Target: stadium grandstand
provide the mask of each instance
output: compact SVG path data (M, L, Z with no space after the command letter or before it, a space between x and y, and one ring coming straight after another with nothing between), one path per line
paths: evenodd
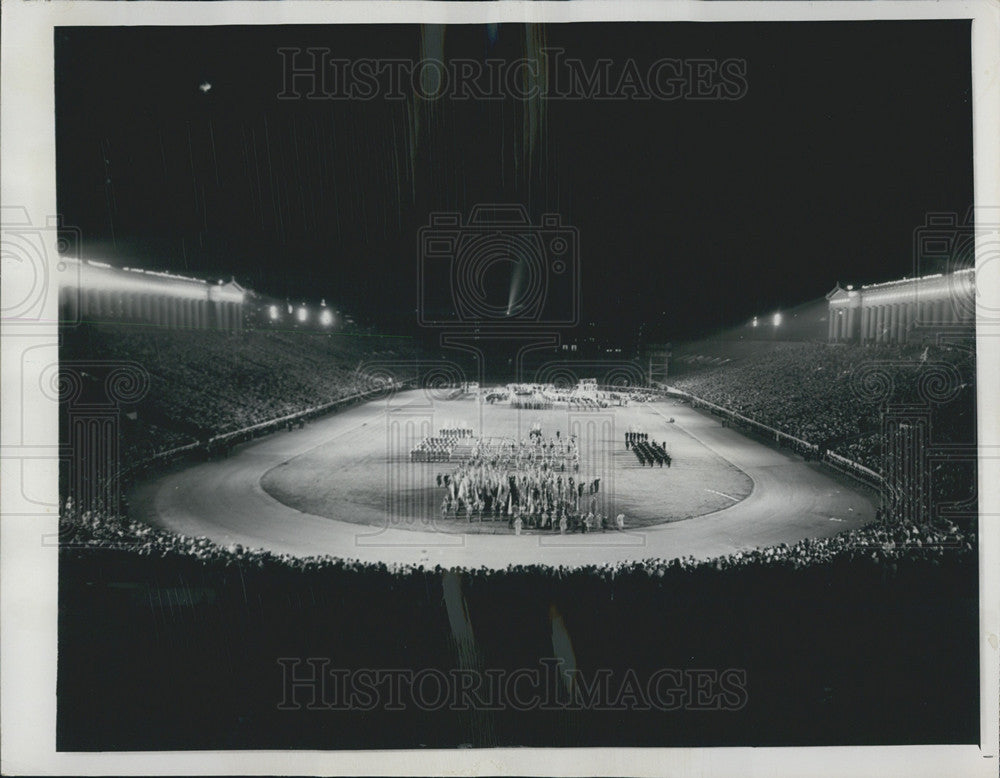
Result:
M242 287L234 280L213 282L174 274L113 267L103 262L85 261L76 264L73 283L60 288L60 319L64 325L60 347L60 392L63 442L70 451L92 453L65 460L61 475L64 495L77 513L119 505L122 489L149 466L183 456L215 456L242 441L279 429L302 425L307 418L337 410L380 390L358 368L369 359L403 363L414 353L409 338L385 336L355 326L353 319L326 305L267 298Z

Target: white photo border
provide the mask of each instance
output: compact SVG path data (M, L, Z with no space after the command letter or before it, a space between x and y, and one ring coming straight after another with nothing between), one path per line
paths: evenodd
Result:
M1000 697L1000 528L995 520L980 522L980 745L972 746L782 748L500 749L341 752L291 751L72 753L55 751L57 584L57 550L38 541L42 535L57 533L58 516L53 506L25 513L14 488L0 488L0 773L13 775L162 774L395 774L708 775L729 774L808 775L876 774L883 776L996 775L998 767L998 701ZM64 26L339 24L632 21L758 22L923 19L971 19L975 204L1000 204L1000 2L873 0L869 2L672 2L581 0L574 2L423 2L419 0L342 0L338 2L181 2L101 3L76 0L37 3L3 0L0 140L0 204L25 208L29 214L56 215L54 104L54 29ZM20 373L32 346L57 344L55 288L49 288L42 322L25 333L6 326L0 332L0 395L2 399L2 478L5 486L28 477L35 494L57 495L58 441L56 401L39 395L21 396ZM1000 460L982 455L1000 447L997 390L1000 386L1000 337L977 329L979 480L979 515L1000 518ZM30 280L13 272L0 288L4 302L17 299ZM1000 303L1000 275L986 274L978 294ZM23 473L27 460L49 464Z

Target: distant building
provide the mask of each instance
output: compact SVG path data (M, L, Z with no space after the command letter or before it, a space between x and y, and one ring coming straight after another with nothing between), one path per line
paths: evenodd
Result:
M213 284L203 280L165 273L127 268L121 269L99 262L64 259L60 261L74 264L74 272L67 274L73 281L61 284L59 296L61 320L66 322L87 321L108 321L141 323L175 329L211 329L232 332L242 331L248 292L233 280L226 283Z
M885 343L904 343L935 331L973 328L975 323L975 299L974 270L970 268L952 273L934 275L863 286L858 289L837 285L826 297L828 304L828 341L833 342Z

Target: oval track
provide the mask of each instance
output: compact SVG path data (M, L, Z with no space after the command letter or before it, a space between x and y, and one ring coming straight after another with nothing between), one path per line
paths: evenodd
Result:
M599 564L650 558L710 558L743 549L827 536L868 523L875 517L871 497L833 477L819 465L753 440L682 404L652 403L638 408L649 430L668 423L665 413L674 418L676 426L753 479L752 494L732 506L706 515L635 531L563 535L464 534L384 527L384 512L371 507L351 505L354 518L368 519L375 527L312 515L289 507L265 492L260 483L266 472L339 437L350 442L366 424L375 432L386 425L387 403L369 403L314 422L300 430L276 433L240 447L228 458L198 464L140 483L130 495L134 516L156 526L192 536L204 536L224 545L235 543L298 556L328 555L387 563L502 568L510 564L539 563L557 565ZM403 408L418 396L409 392L393 400L393 409ZM368 510L371 516L357 516L355 512Z

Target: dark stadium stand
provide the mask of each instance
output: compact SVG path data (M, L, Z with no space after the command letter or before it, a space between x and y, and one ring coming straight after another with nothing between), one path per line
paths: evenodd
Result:
M974 357L968 351L945 347L828 345L824 343L779 343L755 347L743 343L739 349L720 347L728 356L716 355L722 362L713 365L707 358L698 364L701 369L683 372L670 381L673 386L798 438L814 443L879 472L884 469L881 419L885 404L921 404L928 369L937 364L953 367L961 382L949 402L948 425L940 424L941 432L966 441L974 438ZM868 383L872 380L871 366L878 370L878 380L892 391L884 397L873 393Z
M84 325L65 337L61 354L63 369L72 369L75 362L108 361L108 365L125 358L142 366L148 374L148 393L128 409L137 417L124 427L129 462L140 461L169 448L239 430L337 400L368 388L357 369L364 360L378 358L387 361L408 355L411 351L405 339L318 333L255 331L233 334L216 331L172 330L120 324Z

